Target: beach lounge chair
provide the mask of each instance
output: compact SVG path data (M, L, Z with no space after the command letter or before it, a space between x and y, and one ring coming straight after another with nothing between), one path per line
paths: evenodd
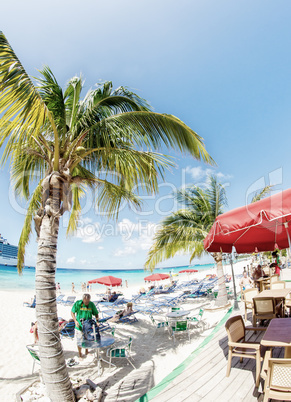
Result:
M76 297L77 296L68 296L66 300L63 300L61 304L65 305L66 306L72 306L74 304Z
M73 321L66 323L62 330L60 332L61 338L66 337L73 339L75 334L75 325L74 321Z
M40 360L38 350L37 345L33 344L29 345L26 346L26 347L31 356L33 360L32 375L34 372L35 363L40 364Z
M170 326L172 330L172 334L174 342L175 344L175 337L176 335L185 333L188 334L189 340L190 343L189 321L187 320L180 320L178 321L174 321L170 323Z
M245 327L245 324L241 315L232 317L226 322L225 326L228 337L228 344L229 348L227 370L226 377L229 377L231 369L231 362L233 357L240 357L241 362L244 357L254 359L256 360L256 387L258 387L260 378L261 362L263 359L261 356L261 348L260 343L254 342L246 342L246 330L250 330L254 331L259 330L266 330L266 328L262 328Z
M63 294L59 295L56 299L56 302L59 303L61 303L63 300L65 296L65 294Z
M154 319L153 315L151 313L150 318L155 328L153 335L154 336L157 330L163 328L167 328L169 331L169 322L165 320Z
M31 303L27 302L25 302L24 301L23 306L31 308L35 308L36 306L36 296L34 296L34 298L32 302Z
M285 400L291 401L291 359L278 359L270 358L268 361L268 366L267 377L265 382L264 393L264 397L263 401L266 402L271 398L276 400L287 401Z
M133 368L136 369L136 368L132 362L129 360L132 359L131 354L132 342L132 338L130 337L127 343L119 346L117 348L113 348L113 347L108 349L106 354L109 359L109 363L111 368L112 362L111 364L112 358L126 358Z

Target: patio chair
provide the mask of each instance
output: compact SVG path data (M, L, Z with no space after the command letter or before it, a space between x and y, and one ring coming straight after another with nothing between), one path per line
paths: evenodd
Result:
M204 313L204 309L203 311L202 307L199 311L198 315L192 316L190 316L186 317L189 322L190 326L198 327L201 322L202 322L202 318Z
M272 282L270 285L270 287L273 291L273 289L285 289L286 284L285 283L284 281L274 281L276 282Z
M132 342L132 338L130 337L127 343L122 345L120 345L116 348L112 347L108 349L107 348L106 356L109 357L109 368L111 368L112 362L111 364L112 358L126 358L133 368L136 369L136 368L130 359L132 359L131 354Z
M24 301L23 306L31 308L35 308L36 306L36 296L34 296L34 298L32 302L31 303L27 302L25 302Z
M257 288L251 288L243 291L242 292L242 301L244 302L245 308L245 321L247 321L247 310L253 310L253 297L257 296L259 293Z
M268 361L268 366L267 377L265 382L264 393L264 397L263 401L267 402L270 398L278 400L287 401L285 400L291 401L291 359L278 359L270 358Z
M257 297L253 298L253 327L257 327L256 326L258 320L262 320L276 318L276 306L274 298L270 297Z
M40 364L39 352L38 351L37 345L33 344L29 345L26 345L26 347L31 356L33 360L32 375L34 372L35 363Z
M75 322L73 321L66 323L62 330L60 332L61 338L66 337L73 339L75 335Z
M266 330L266 328L262 328L258 327L255 328L251 327L245 327L245 324L241 315L232 317L226 322L225 326L228 337L228 344L229 348L227 368L226 377L229 377L231 369L231 362L233 357L240 357L240 362L242 363L244 357L256 360L256 387L258 387L260 378L260 374L261 362L263 359L261 356L261 350L260 343L253 342L249 342L245 340L246 336L246 330L250 330L254 331L259 330Z
M170 323L170 326L172 330L172 334L174 342L175 344L175 337L177 334L181 334L185 333L188 334L189 340L190 343L189 321L187 319L185 320L174 321Z
M155 327L155 329L153 335L154 336L157 330L163 328L167 328L169 331L169 322L164 320L155 319L151 313L150 318L152 322Z
M266 290L271 289L272 284L278 281L279 279L279 275L277 274L273 275L272 275L269 280L269 283L267 283L264 285L264 289Z

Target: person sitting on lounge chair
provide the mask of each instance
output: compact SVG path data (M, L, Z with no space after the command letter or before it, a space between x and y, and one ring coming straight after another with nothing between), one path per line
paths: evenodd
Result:
M112 318L107 321L111 322L118 322L122 316L123 317L124 317L133 313L133 306L132 302L128 302L130 303L127 303L126 309L118 311Z

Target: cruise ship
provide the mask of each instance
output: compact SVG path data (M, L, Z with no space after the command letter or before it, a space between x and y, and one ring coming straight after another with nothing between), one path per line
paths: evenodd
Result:
M0 235L0 265L15 266L17 265L17 261L18 247L16 246L10 245L7 241L7 239L5 239Z

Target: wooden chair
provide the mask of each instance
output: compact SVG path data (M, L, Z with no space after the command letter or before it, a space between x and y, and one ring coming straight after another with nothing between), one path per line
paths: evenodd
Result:
M244 302L245 306L245 321L247 321L247 309L253 310L253 297L255 297L259 293L257 288L250 288L252 289L247 289L244 291L242 291L242 301Z
M291 401L291 359L278 359L270 358L268 361L268 366L267 377L265 382L264 393L264 402L267 402L270 398L278 400L286 400Z
M269 280L269 281L268 285L267 282L264 286L264 290L268 290L271 289L272 284L278 281L279 279L279 275L277 274L273 275L272 275Z
M276 307L275 300L271 297L257 297L253 298L253 327L256 327L257 320L261 320L268 319L276 318Z
M232 357L240 357L240 362L242 362L244 357L256 360L256 387L258 387L260 378L260 374L261 362L263 359L261 356L261 348L260 343L254 342L249 342L245 340L246 334L246 330L264 330L267 328L261 328L245 327L245 324L241 315L232 317L226 322L225 327L227 332L228 338L228 344L229 348L227 370L226 376L228 377L230 374Z
M285 289L286 284L285 283L284 281L276 281L271 283L270 282L270 287L272 290L275 289Z

